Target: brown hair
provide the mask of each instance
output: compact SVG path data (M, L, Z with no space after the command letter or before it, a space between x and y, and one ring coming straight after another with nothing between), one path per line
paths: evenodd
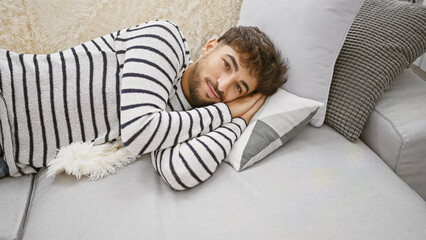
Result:
M256 91L266 96L269 96L276 92L279 87L287 81L285 74L288 69L286 62L281 57L280 51L275 48L271 40L262 32L257 27L239 26L230 29L218 39L219 45L224 44L233 48L240 56L240 62L248 68L250 73L258 78L258 82Z

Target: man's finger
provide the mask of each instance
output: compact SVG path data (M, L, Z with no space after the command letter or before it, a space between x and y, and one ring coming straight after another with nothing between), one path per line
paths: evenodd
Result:
M258 93L250 95L249 95L235 100L228 103L227 104L230 110L233 117L238 117L240 116L252 108L255 103L262 97L262 95Z
M261 96L255 103L249 111L253 111L254 112L253 115L262 107L266 99L266 97L265 96Z
M241 117L246 120L247 124L248 123L252 120L251 119L262 106L264 103L266 99L266 97L262 95L248 111L243 114L242 115Z

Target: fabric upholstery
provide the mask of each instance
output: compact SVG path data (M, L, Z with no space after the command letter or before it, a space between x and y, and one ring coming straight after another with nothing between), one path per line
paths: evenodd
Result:
M366 121L377 101L396 78L406 68L418 57L426 51L426 7L410 3L394 0L366 0L357 15L350 29L336 63L331 85L326 117L326 122L350 140L355 142L359 137Z
M426 200L426 93L426 82L417 75L412 70L407 69L403 73L384 94L377 104L366 124L364 132L360 138L369 146L404 180L420 195Z
M352 143L325 124L320 129L307 125L294 139L267 157L269 161L262 161L242 172L235 172L231 166L222 164L210 180L189 191L179 192L171 190L154 171L147 155L113 175L99 181L77 181L73 176L59 175L54 181L45 178L45 170L37 176L34 195L23 239L165 239L295 239L389 239L423 239L426 235L426 206L423 200L389 169L383 161L362 142Z
M0 239L6 239L10 240L21 239L23 232L23 228L26 217L27 211L28 206L31 198L33 181L34 175L27 175L19 178L14 178L8 177L0 179Z

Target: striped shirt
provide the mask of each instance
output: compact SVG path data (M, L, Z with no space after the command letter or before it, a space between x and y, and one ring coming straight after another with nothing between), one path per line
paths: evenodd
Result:
M186 99L181 86L181 77L190 63L189 50L186 40L177 26L167 21L153 21L109 34L64 51L48 55L19 54L0 49L0 89L1 93L0 106L0 140L5 152L5 159L8 164L12 177L33 172L44 166L55 157L57 149L76 141L93 141L98 144L110 141L120 136L127 149L135 155L139 155L151 152L152 162L156 170L169 186L178 190L190 188L204 181L211 176L225 157L246 126L245 120L238 118L233 119L226 104L220 103L193 109Z

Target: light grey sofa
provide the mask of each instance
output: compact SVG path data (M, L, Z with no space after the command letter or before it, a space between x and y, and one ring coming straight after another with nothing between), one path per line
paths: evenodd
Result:
M209 180L190 190L181 192L175 191L168 187L153 169L150 156L146 155L113 175L97 181L76 180L74 176L58 175L54 180L46 177L46 168L36 174L15 178L8 177L0 180L0 239L156 239L328 239L392 239L417 240L426 239L426 116L426 82L410 69L406 69L380 99L368 120L359 141L351 142L331 127L325 124L319 128L308 125L290 141L260 162L241 172L236 172L228 163L223 163Z
M5 178L0 181L0 239L190 239L417 239L426 239L426 203L403 179L411 184L414 173L404 176L405 152L405 147L424 143L426 136L423 119L412 125L406 124L426 115L426 82L408 68L381 99L363 134L362 141L352 143L327 125L317 128L308 125L293 139L261 162L244 171L238 173L228 164L222 164L210 180L189 191L179 192L171 190L153 170L149 156L145 155L131 165L99 181L76 180L74 176L60 175L54 180L47 178L45 169L34 175L15 178ZM425 186L414 180L414 188L420 193L424 193ZM418 163L419 171L424 171L424 163ZM411 111L423 113L408 115Z

